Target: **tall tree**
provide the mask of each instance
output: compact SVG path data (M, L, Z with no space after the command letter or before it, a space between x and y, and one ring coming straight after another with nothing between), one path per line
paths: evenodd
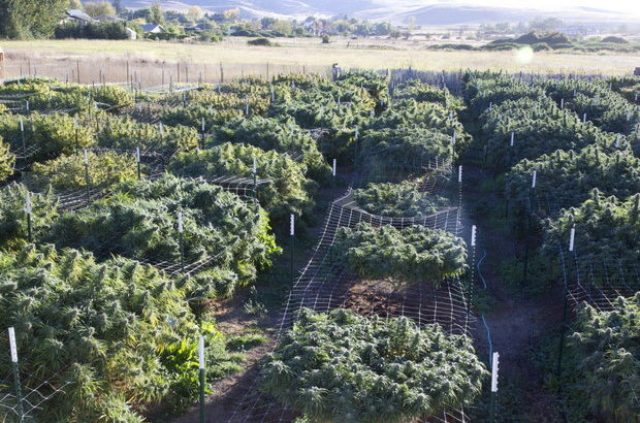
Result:
M97 2L85 3L84 8L86 13L90 16L95 18L101 16L116 16L116 10L114 6L110 2L106 1Z
M0 0L0 37L7 38L42 38L51 36L56 26L64 15L64 12L69 5L69 0Z
M164 24L165 21L164 16L164 12L158 2L156 2L150 7L149 12L149 21L152 23L160 25L160 24Z

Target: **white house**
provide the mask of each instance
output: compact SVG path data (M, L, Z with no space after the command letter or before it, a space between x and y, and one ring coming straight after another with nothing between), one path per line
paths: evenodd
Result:
M144 33L156 34L161 33L166 33L166 31L161 25L150 23L151 24L147 24L141 25L141 29L142 29Z

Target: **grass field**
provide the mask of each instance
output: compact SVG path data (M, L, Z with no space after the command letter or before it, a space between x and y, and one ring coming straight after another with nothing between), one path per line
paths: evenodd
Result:
M524 58L515 52L437 51L428 50L426 42L395 40L360 40L338 39L328 45L321 44L318 39L276 39L277 47L249 47L245 38L234 37L217 44L196 44L144 41L91 41L85 40L5 41L0 44L7 56L6 79L27 75L45 76L87 83L103 81L122 82L133 79L146 86L159 85L164 77L164 82L193 82L197 81L216 82L220 80L220 64L226 78L250 75L264 76L293 71L325 71L335 62L346 68L364 68L375 69L412 67L417 70L437 70L484 69L546 73L628 74L639 64L637 54L588 54L541 52ZM163 73L161 69L163 60L166 64Z

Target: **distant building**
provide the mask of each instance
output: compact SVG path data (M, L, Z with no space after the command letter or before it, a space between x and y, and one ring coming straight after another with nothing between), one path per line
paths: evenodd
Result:
M136 31L132 29L127 27L126 30L128 38L128 39L132 40L136 40L137 38L137 33Z
M166 30L161 25L150 23L152 24L145 24L140 26L143 32L147 34L155 34L166 33Z
M66 11L66 16L63 20L63 23L74 22L74 23L83 24L95 23L97 21L84 12L80 10L76 9L71 9Z

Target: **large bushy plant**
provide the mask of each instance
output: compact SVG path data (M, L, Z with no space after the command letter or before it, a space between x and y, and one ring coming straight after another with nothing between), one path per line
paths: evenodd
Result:
M292 329L283 336L277 349L268 359L261 372L262 389L275 396L277 400L299 411L311 422L371 422L378 423L399 422L439 415L445 411L470 404L480 392L483 379L487 373L484 366L475 354L471 340L463 335L447 335L439 325L419 326L408 318L363 317L346 310L339 309L326 314L317 314L305 308Z
M467 257L466 246L463 240L448 232L415 225L400 229L388 225L377 227L363 221L353 228L342 227L338 229L334 243L331 248L331 256L334 261L346 264L357 275L364 278L387 278L400 282L418 283L427 281L438 288L445 279L463 274L467 268Z

